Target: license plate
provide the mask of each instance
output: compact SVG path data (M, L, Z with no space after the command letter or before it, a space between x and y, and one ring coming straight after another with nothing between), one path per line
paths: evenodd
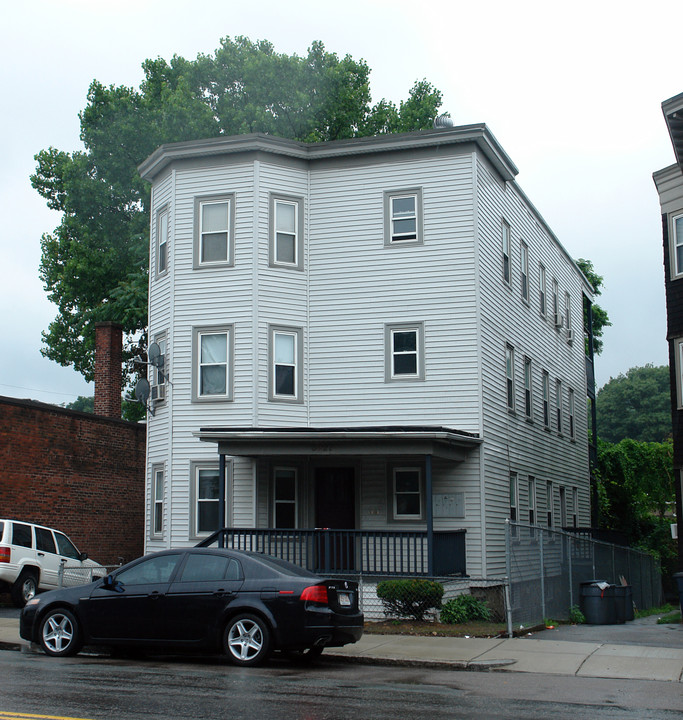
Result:
M338 600L340 606L351 607L351 593L340 592L342 593L338 593Z

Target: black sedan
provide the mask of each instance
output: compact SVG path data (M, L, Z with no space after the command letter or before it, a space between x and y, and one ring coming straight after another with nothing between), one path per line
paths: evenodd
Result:
M358 608L358 583L337 579L324 579L290 563L263 554L215 548L188 548L155 553L131 562L105 578L84 586L54 590L37 596L27 603L21 615L20 634L23 639L40 644L49 656L75 655L84 645L136 647L154 650L197 650L223 653L236 665L255 665L261 663L276 649L315 658L327 647L337 647L360 640L363 630L363 616Z

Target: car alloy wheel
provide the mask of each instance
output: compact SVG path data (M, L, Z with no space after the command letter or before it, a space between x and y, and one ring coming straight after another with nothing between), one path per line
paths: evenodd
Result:
M37 577L34 571L24 569L12 587L12 599L16 607L22 607L37 594Z
M226 627L224 639L224 649L230 660L236 664L246 666L256 665L264 661L270 653L270 632L266 623L256 615L240 615L231 619Z
M59 608L48 612L41 622L40 631L40 642L46 654L53 656L67 656L76 654L81 647L78 623L74 616L70 611L63 608Z

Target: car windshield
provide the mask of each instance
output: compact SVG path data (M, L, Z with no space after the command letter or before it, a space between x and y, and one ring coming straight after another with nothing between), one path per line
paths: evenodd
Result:
M80 554L73 544L66 536L59 532L55 532L55 536L58 546L59 554L65 557L77 560L80 560Z

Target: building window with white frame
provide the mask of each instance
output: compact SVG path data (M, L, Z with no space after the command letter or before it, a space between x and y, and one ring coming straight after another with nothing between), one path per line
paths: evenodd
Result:
M422 472L420 467L393 467L392 473L393 520L423 520L422 493Z
M423 240L422 235L422 192L421 187L402 191L388 191L384 193L385 245L421 244Z
M166 346L166 338L164 334L160 334L155 337L154 342L158 345L160 352L160 359L164 364L157 366L152 366L152 375L151 398L155 403L163 403L166 398L167 359Z
M230 195L195 198L195 223L194 264L195 268L217 265L232 265L233 259L234 195Z
M675 381L676 385L677 407L679 409L683 409L683 338L678 338L673 341L675 344L675 351L674 355L675 359Z
M153 500L151 524L151 536L157 538L162 536L163 532L164 504L165 483L164 482L164 468L155 466L152 471L153 489Z
M528 246L523 241L520 246L521 256L520 278L521 292L521 296L524 302L528 303L529 299L528 267Z
M530 526L536 524L536 484L534 476L528 476L528 517Z
M567 509L566 494L566 490L564 486L560 486L559 489L560 515L560 527L563 528L567 527Z
M546 499L547 521L547 528L553 528L554 506L554 498L553 485L552 481L547 481L546 486Z
M547 313L547 296L546 273L545 267L541 264L539 264L539 303L541 316L545 318Z
M271 222L270 265L286 267L302 270L303 242L303 200L300 198L272 195L270 202Z
M514 348L508 344L506 346L506 386L507 406L509 411L514 412L515 410L515 394L514 371Z
M671 264L674 277L678 277L683 275L683 214L672 216L672 242L673 256Z
M294 529L298 527L297 519L298 515L297 508L297 472L295 468L276 467L273 472L273 527L280 529Z
M192 463L192 481L193 519L192 536L197 537L209 534L219 529L220 520L219 515L220 503L220 468L212 463ZM227 512L228 498L228 490L226 481L225 494L225 501L224 522L229 525Z
M213 328L194 328L194 361L195 379L193 391L193 401L232 400L232 365L231 360L233 331L232 326L222 326Z
M575 398L573 389L569 388L568 391L568 409L569 435L570 439L575 440Z
M424 349L423 326L422 322L413 324L405 324L387 325L385 329L386 355L386 381L424 379Z
M565 324L567 336L567 341L569 342L573 339L573 335L571 321L571 298L568 292L565 295Z
M542 378L543 406L543 414L544 428L550 428L549 411L549 375L547 371L543 371Z
M556 427L558 434L561 434L563 429L562 422L562 385L561 380L557 379L555 387L555 398L556 420Z
M159 212L157 216L156 239L157 271L157 275L162 275L167 271L168 267L169 227L169 218L170 214L167 206Z
M502 250L503 272L503 278L507 285L511 283L510 265L511 237L511 229L507 222L503 221L502 224Z
M574 528L578 527L578 488L573 486L572 491L572 525Z
M524 357L524 384L525 406L525 415L527 420L533 420L532 386L532 365L530 357Z
M269 399L273 401L302 402L302 375L303 357L302 338L303 332L301 328L293 328L277 326L271 326L269 333L270 340L269 345L270 367L269 390Z

